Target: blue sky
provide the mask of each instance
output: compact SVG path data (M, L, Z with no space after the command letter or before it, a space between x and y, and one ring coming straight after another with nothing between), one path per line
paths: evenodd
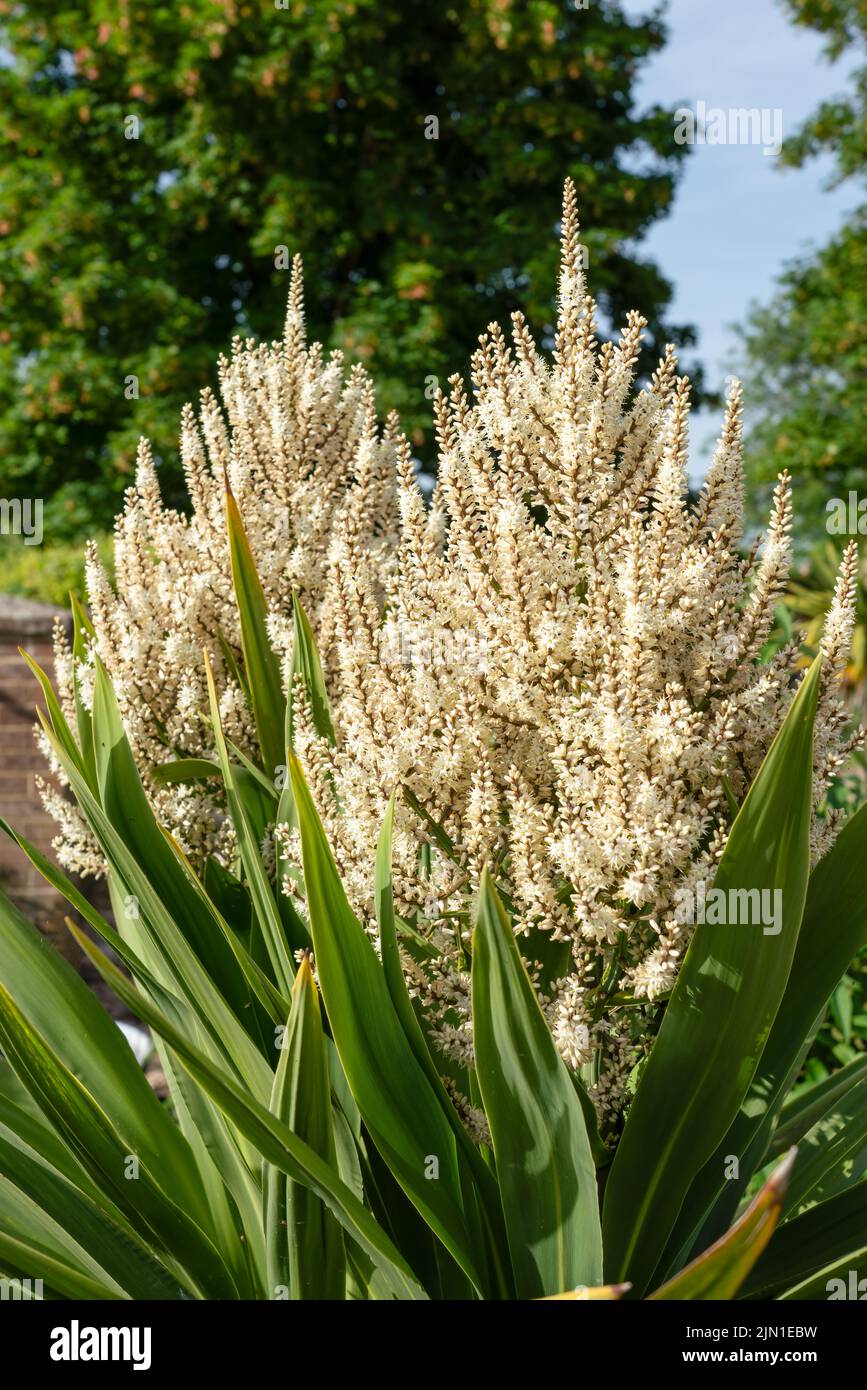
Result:
M712 385L720 384L737 352L733 325L744 321L750 301L769 299L775 278L786 262L828 238L847 212L862 202L861 191L851 182L828 192L829 161L812 161L802 170L783 169L757 145L694 146L676 194L672 212L642 239L640 251L656 261L675 287L671 321L695 323L700 333L698 351ZM825 98L846 89L846 59L832 67L824 58L819 34L792 24L782 4L775 0L671 0L664 6L670 41L646 66L637 87L638 103L674 102L688 106L781 108L784 139ZM704 466L717 419L703 412L691 430L696 471ZM653 7L645 0L622 0L623 10L633 17L648 13Z

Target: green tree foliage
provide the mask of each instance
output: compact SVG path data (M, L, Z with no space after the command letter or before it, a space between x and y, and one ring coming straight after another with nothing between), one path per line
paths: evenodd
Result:
M71 535L108 522L130 477L138 437L151 437L169 498L179 497L176 437L179 408L213 378L210 364L235 334L272 337L279 332L290 254L304 255L311 327L374 371L382 408L397 408L423 457L428 451L433 380L467 368L466 344L492 320L522 306L538 326L548 321L554 255L549 215L567 173L577 182L588 251L604 309L616 323L637 302L649 316L647 366L667 336L691 343L690 331L661 324L671 289L655 267L637 257L630 245L669 205L683 148L673 144L671 111L635 109L635 75L666 37L658 19L628 20L615 3L564 0L455 0L446 6L391 0L191 0L181 4L60 0L52 5L0 0L0 491L44 495L48 537Z
M796 476L801 539L824 533L828 499L848 497L849 490L867 494L867 206L861 205L824 247L788 266L769 305L754 309L745 334L750 432L749 466L754 484L749 493L757 521L778 472L785 466ZM856 62L847 93L823 104L783 148L783 162L797 168L817 154L833 155L835 183L851 177L863 183L867 172L867 12L863 0L786 0L796 22L821 31L829 58L848 57Z
M867 209L860 209L819 252L792 265L782 277L777 295L768 306L753 310L746 335L751 426L747 457L752 479L761 486L748 490L755 517L759 517L778 473L785 466L796 476L798 493L797 516L804 536L815 536L823 531L827 517L825 507L830 498L847 499L850 488L865 495L867 476Z
M808 652L816 650L821 621L830 604L840 550L849 537L837 533L826 505L833 499L844 499L849 520L867 529L867 517L859 517L857 501L867 496L867 210L862 204L825 246L786 269L772 303L754 311L745 338L751 427L747 459L752 481L760 485L747 490L757 522L776 475L784 465L795 475L799 496L795 511L803 549L817 540L804 558L800 578L791 587L786 601ZM851 177L863 183L867 174L867 9L862 0L786 0L796 22L822 32L828 58L856 57L848 92L822 104L783 149L782 162L796 168L820 153L833 155L835 184ZM867 1012L867 954L862 950L837 988L805 1066L802 1081L812 1083L863 1053ZM855 714L863 712L867 629L867 595L862 542L862 568L851 664L847 672ZM830 806L852 811L866 799L863 755L852 774L842 777L829 798ZM788 640L792 631L790 619L781 624L776 637Z
M787 142L783 154L783 161L798 168L811 156L830 150L836 159L838 180L854 175L863 178L867 162L867 126L863 117L867 106L867 63L857 67L851 75L851 91L830 101L823 102L795 136ZM867 10L862 0L786 0L786 4L796 23L813 28L824 36L826 56L833 62L843 56L863 55L867 36Z

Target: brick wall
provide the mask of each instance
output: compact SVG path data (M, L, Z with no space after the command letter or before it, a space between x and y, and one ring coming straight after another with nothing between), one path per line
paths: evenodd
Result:
M47 855L54 857L49 844L56 831L53 820L44 812L35 783L36 776L45 774L45 763L36 746L32 731L36 722L35 707L42 702L41 691L19 653L19 647L25 650L52 676L52 623L58 610L27 600L0 593L0 814ZM0 885L28 916L61 944L66 936L62 919L68 908L63 899L42 878L19 849L5 834L0 833Z

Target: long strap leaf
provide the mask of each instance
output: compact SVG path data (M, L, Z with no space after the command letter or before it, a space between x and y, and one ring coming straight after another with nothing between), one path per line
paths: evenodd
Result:
M404 1299L426 1299L411 1270L372 1216L332 1167L229 1075L218 1068L144 997L137 993L127 980L89 938L74 928L75 939L112 989L155 1032L165 1040L194 1079L261 1154L263 1158L292 1179L309 1187L332 1211L349 1236L357 1242L379 1270L393 1297Z
M286 702L282 687L279 662L270 644L267 629L267 603L237 503L227 483L226 488L227 525L233 580L240 621L241 637L248 687L266 774L273 777L277 768L283 764L283 739Z
M401 1187L480 1293L486 1290L467 1226L454 1136L405 1035L390 998L383 971L370 939L350 908L323 829L297 759L290 755L290 771L301 833L304 876L318 974L330 1027L348 1082L373 1141Z
M476 1070L493 1143L518 1298L540 1298L571 1286L595 1287L602 1282L602 1245L595 1169L581 1103L555 1046L519 952L513 931L487 871L481 882L473 942L472 995Z
M19 1009L6 988L0 984L0 1042L18 1076L74 1154L132 1222L149 1229L161 1249L183 1263L204 1297L238 1297L235 1285L208 1236L175 1201L168 1191L166 1170L150 1163L145 1155L137 1152L129 1135L124 1135L108 1112L102 1109L87 1088L60 1060ZM116 1047L127 1045L119 1038Z
M794 1149L767 1180L747 1210L729 1232L670 1281L649 1296L651 1300L728 1300L734 1298L770 1240L778 1223L795 1155Z
M490 1257L492 1284L500 1288L504 1297L514 1296L501 1199L495 1179L471 1139L446 1090L408 992L399 950L392 881L392 845L395 796L392 792L383 823L376 856L375 895L383 970L390 997L407 1039L451 1127L474 1190L470 1195L478 1204L478 1231L480 1246L487 1249Z
M867 809L865 805L844 825L829 853L815 867L809 882L805 908L786 989L760 1061L736 1117L691 1186L660 1268L669 1267L680 1250L704 1246L723 1232L732 1219L750 1176L763 1163L799 1138L809 1126L780 1136L780 1143L769 1143L786 1094L795 1080L826 1009L829 996L856 953L867 943L867 878L862 867L867 859ZM730 1174L729 1155L739 1158L739 1177Z
M803 912L808 877L812 771L812 731L820 671L818 659L809 670L733 824L714 882L727 904L725 923L701 922L696 928L625 1125L606 1188L603 1223L608 1279L630 1279L640 1294L649 1286L692 1181L729 1129L756 1070L785 991ZM765 893L779 905L779 930L768 935L762 921L743 922L741 904Z
M292 1298L308 1300L344 1300L346 1280L346 1259L343 1231L326 1205L308 1188L291 1180L272 1165L265 1165L263 1192L268 1260L268 1281L271 1298L278 1286L284 1285ZM308 958L304 958L296 975L291 1011L282 1042L271 1104L271 1111L333 1168L337 1167L330 1085L318 996Z

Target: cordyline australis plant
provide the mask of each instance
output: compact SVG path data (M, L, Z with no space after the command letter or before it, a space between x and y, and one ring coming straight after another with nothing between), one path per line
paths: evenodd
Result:
M396 908L426 940L424 965L405 949L402 959L442 1051L460 1065L473 1060L468 948L471 906L485 863L495 870L562 1057L585 1078L603 1118L615 1120L652 1028L650 1004L671 989L691 928L677 906L712 880L732 819L791 702L799 651L794 644L764 666L757 661L789 572L789 482L781 480L761 559L741 557L743 503L739 388L733 388L721 439L698 504L687 505L688 386L670 349L647 390L631 394L643 320L632 314L618 344L598 347L581 263L573 190L567 185L555 360L546 363L517 315L512 351L493 325L473 358L474 399L457 379L436 404L440 449L436 497L427 511L394 422L377 438L370 383L358 373L342 388L339 357L323 372L319 349L304 350L297 268L284 343L269 349L239 346L221 372L229 426L206 395L199 430L188 412L181 438L194 509L190 520L162 510L147 451L118 529L116 596L93 558L89 570L95 637L78 677L87 704L97 650L113 679L133 751L158 816L202 869L210 858L229 868L236 846L221 784L200 780L214 748L200 650L211 652L224 734L271 779L284 761L281 725L257 717L256 684L264 684L275 705L294 691L292 589L311 619L326 677L317 712L295 699L293 743L302 758L353 908L376 936L371 862L390 793L398 787L394 844ZM820 645L824 656L814 742L814 804L846 752L836 678L849 650L856 580L854 551L846 557ZM235 534L243 523L268 610L268 632L282 660L282 682L269 661L249 691L226 521L226 477ZM66 868L99 869L104 859L73 806L48 792L66 831L58 847ZM276 818L273 793L262 825L282 861L299 859L293 824ZM60 640L58 662L64 709L71 719L75 703L70 657ZM812 823L814 858L830 845L837 822L829 815ZM304 904L297 874L281 874L281 885Z
M61 844L67 865L106 871L117 925L111 926L38 850L6 828L124 966L74 926L76 939L120 997L153 1030L170 1091L166 1107L153 1098L123 1039L73 972L8 904L0 911L0 1267L41 1278L57 1296L301 1298L448 1297L825 1297L831 1281L867 1264L867 1067L859 1061L810 1089L793 1088L830 994L867 936L864 809L842 826L814 811L847 745L834 683L849 644L855 554L846 556L816 662L800 674L795 650L759 662L788 560L788 489L783 479L762 556L742 559L737 391L705 489L692 507L685 492L687 390L669 353L647 390L631 394L640 318L631 318L618 346L597 347L579 263L572 190L567 188L556 354L546 362L517 318L512 351L492 327L475 357L472 399L458 380L436 404L441 454L435 497L425 509L395 421L377 434L368 384L303 348L297 278L284 346L239 348L222 375L228 426L207 400L201 417L210 466L188 416L185 445L195 510L190 521L162 513L147 455L118 531L118 593L90 566L91 618L76 604L73 649L61 654L59 699L43 675L45 744L81 819ZM679 907L707 881L725 908L691 926ZM772 926L751 904L776 903Z

